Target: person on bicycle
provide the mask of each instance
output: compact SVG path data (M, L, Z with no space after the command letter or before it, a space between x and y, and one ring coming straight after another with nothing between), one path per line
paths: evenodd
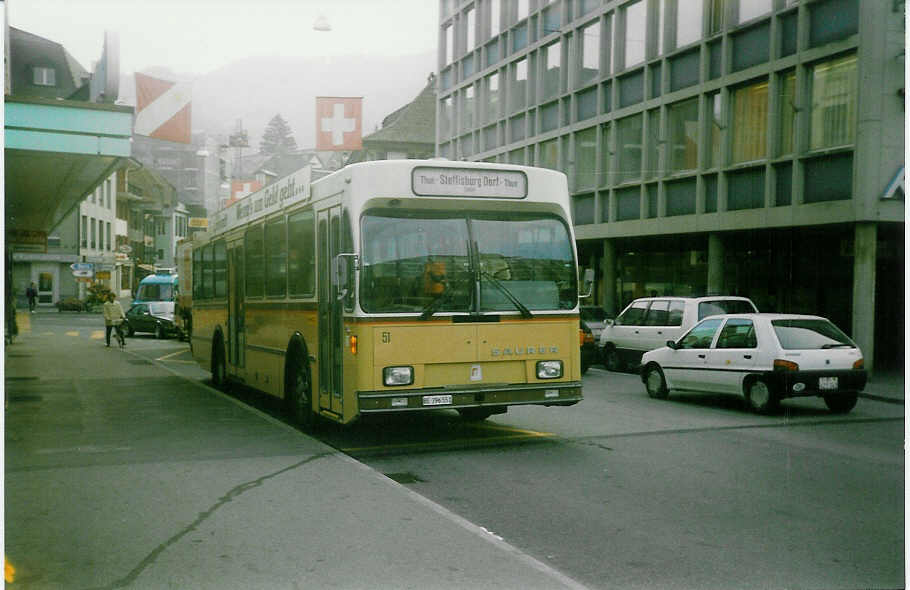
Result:
M106 346L110 347L111 328L116 329L118 339L125 344L125 340L122 334L121 325L125 319L125 315L121 305L116 299L113 293L109 293L103 307L103 313L105 321L106 331Z
M31 313L35 313L37 299L38 295L38 291L36 286L33 281L26 289L26 298L27 296L29 310Z

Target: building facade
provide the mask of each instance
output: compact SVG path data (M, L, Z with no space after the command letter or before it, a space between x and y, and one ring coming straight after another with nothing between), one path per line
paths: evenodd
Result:
M654 294L734 293L750 296L761 310L815 313L829 317L859 343L870 366L903 367L904 336L904 2L842 0L440 0L437 152L439 156L542 166L565 171L569 180L581 263L597 270L596 302L615 315L632 297Z

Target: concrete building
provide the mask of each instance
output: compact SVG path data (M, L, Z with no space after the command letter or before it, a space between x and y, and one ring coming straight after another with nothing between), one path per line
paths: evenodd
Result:
M830 318L853 337L864 351L867 367L902 367L904 346L904 1L838 0L440 0L437 154L444 157L535 165L563 170L569 178L581 264L597 269L596 302L614 315L633 297L652 293L681 295L723 292L750 296L761 310L816 313Z

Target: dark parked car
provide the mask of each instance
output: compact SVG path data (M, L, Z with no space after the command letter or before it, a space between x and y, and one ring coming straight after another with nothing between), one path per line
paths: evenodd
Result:
M599 353L596 345L596 341L591 330L584 321L581 321L579 332L581 352L581 371L584 375L589 367L593 364L597 363L599 359Z
M126 313L125 328L128 336L132 336L138 332L154 333L156 338L163 338L173 335L180 336L180 331L175 322L174 311L174 302L149 302L134 304Z
M591 331L594 337L595 343L599 342L600 334L608 321L605 310L601 307L597 306L581 306L580 311L580 316L582 321Z

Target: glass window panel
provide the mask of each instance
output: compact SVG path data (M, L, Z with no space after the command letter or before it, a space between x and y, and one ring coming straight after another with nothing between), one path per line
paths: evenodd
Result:
M559 169L558 150L558 139L553 139L539 144L539 161L538 165L541 167L557 170Z
M636 220L641 218L640 203L641 199L640 194L640 189L637 187L615 191L617 208L616 215L616 221Z
M219 240L214 245L214 297L227 297L227 263L226 246L224 240Z
M558 3L547 7L543 10L543 24L544 30L543 34L546 35L559 31L561 24L561 16L560 12L561 8Z
M844 153L809 159L805 161L804 200L807 203L838 200L847 200L851 198L853 185L853 153Z
M658 207L658 193L659 189L658 185L655 183L646 186L646 193L647 207L646 218L657 218L659 214Z
M784 155L793 154L795 147L795 138L796 98L795 94L796 82L796 77L795 70L782 74L780 81L779 119L780 127L780 140L779 155Z
M510 120L510 137L512 142L523 140L526 136L525 121L525 115L520 115L511 119Z
M738 0L738 23L742 23L764 15L770 13L773 7L773 0Z
M578 84L582 85L597 77L599 73L600 61L600 24L596 22L579 30L578 45L581 59L580 60L581 67L579 71Z
M781 57L785 57L796 53L798 39L797 35L798 23L798 12L793 12L784 16L780 20L781 50Z
M258 297L263 295L264 291L264 261L263 250L264 246L263 242L262 225L247 229L245 236L245 251L246 295L249 297Z
M748 29L731 37L732 45L732 71L736 72L768 61L770 49L770 22L765 23Z
M291 296L303 296L315 294L315 230L314 215L312 211L303 211L291 215L288 220L288 278L289 292Z
M733 135L732 159L733 163L749 161L766 158L767 152L768 82L764 81L759 83L737 89L732 93L733 107L733 115L732 119Z
M492 66L498 62L500 58L500 44L498 39L491 42L486 45L486 67Z
M698 145L698 98L695 98L671 105L668 109L669 129L670 169L674 172L692 170L697 167Z
M708 0L710 3L709 28L708 34L711 35L715 34L723 30L725 6L728 0Z
M611 128L609 124L605 124L601 126L601 171L599 179L599 186L608 186L612 184L611 179L610 168L612 148L611 139ZM604 207L604 213L606 214L606 207Z
M473 75L475 71L475 67L474 54L469 54L463 59L462 64L463 74L462 78L466 79Z
M666 192L667 204L666 216L672 216L694 214L696 211L696 180L692 178L681 181L666 184Z
M705 213L713 213L717 211L717 194L718 182L717 175L712 174L704 176L705 196Z
M541 124L541 132L546 132L555 129L559 126L559 102L553 102L540 108Z
M646 143L647 157L645 173L645 178L654 178L660 174L659 149L661 137L660 124L660 109L653 109L648 112L648 137Z
M624 67L628 68L636 64L643 62L645 58L646 38L646 4L643 0L626 6L624 10L625 16L624 47Z
M586 194L577 196L573 198L573 217L575 225L593 224L595 221L595 200L593 194Z
M529 13L529 0L514 0L516 9L516 22L521 20L527 17Z
M265 246L266 296L283 297L286 293L287 271L287 257L286 226L283 218L265 223Z
M541 99L544 100L558 95L560 91L561 63L561 50L560 43L558 42L548 46L543 49L543 61L544 67Z
M703 33L702 28L703 0L678 0L677 7L676 40L676 47L682 47L701 39Z
M727 207L729 211L737 210L763 208L765 200L765 168L753 168L743 171L739 171L728 176L728 202Z
M528 26L526 22L514 28L512 32L512 47L513 53L522 49L528 45Z
M501 31L501 7L500 0L489 0L489 7L490 13L489 17L490 27L490 32L491 36L497 36Z
M493 125L486 127L483 131L484 144L483 149L488 150L498 147L498 142L497 125Z
M583 15L588 13L592 11L601 5L603 0L581 0L580 9L580 14Z
M466 11L466 50L469 51L473 50L476 45L476 41L475 28L476 24L475 19L475 10L473 7Z
M521 59L510 68L510 104L512 112L525 108L527 99L527 83L528 79L527 66L528 66L527 59Z
M856 124L857 80L856 55L850 55L846 57L815 65L811 72L812 95L810 123L810 149L816 149L853 144Z
M595 186L596 165L596 128L592 127L575 134L576 187L580 189L587 188L591 188Z
M486 77L485 88L486 86L486 109L485 114L487 123L492 122L498 119L500 115L500 102L499 77L499 73L494 73Z
M525 164L525 151L523 148L515 150L509 152L508 157L508 161L510 164L523 165Z
M475 109L474 90L473 86L468 86L461 92L462 105L461 120L462 126L462 130L465 131L472 129L475 124Z
M439 117L440 121L440 136L445 139L451 137L452 133L453 105L453 101L451 96L448 96L440 101Z
M616 177L617 183L640 178L642 167L642 115L638 114L622 119L617 122L618 163Z
M809 47L817 47L835 41L844 39L858 32L859 10L859 0L828 0L824 2L817 2L810 4L809 29Z
M693 50L681 55L674 56L669 60L670 66L670 90L673 91L688 87L699 83L700 75L700 55L698 50Z
M212 245L208 245L203 248L203 257L202 266L203 270L202 285L203 298L212 298L214 295L214 249Z
M597 113L597 87L595 86L577 94L576 100L577 110L577 119L580 121L595 116Z
M721 319L706 319L701 322L691 329L678 343L678 349L705 349L710 348L712 342L715 334L723 320Z
M628 106L640 103L644 100L644 71L640 70L634 74L626 75L619 79L619 95L620 107Z
M775 166L776 185L775 206L789 206L792 202L792 164L787 163Z
M445 64L449 64L452 63L454 56L454 30L452 25L446 26L444 35L445 39Z
M202 298L202 248L194 248L192 254L192 296L195 298Z

